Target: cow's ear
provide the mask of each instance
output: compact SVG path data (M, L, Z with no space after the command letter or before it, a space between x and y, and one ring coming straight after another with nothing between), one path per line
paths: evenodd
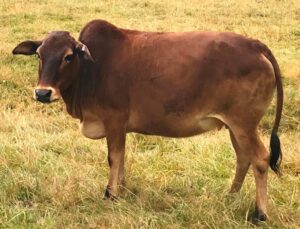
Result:
M31 55L35 54L37 49L42 43L42 41L35 41L27 40L22 42L15 47L12 52L14 55L19 54L27 55Z
M84 43L78 42L76 46L76 51L80 58L84 58L83 59L91 62L95 62L94 61L93 57L92 57L90 52L86 45L82 44Z

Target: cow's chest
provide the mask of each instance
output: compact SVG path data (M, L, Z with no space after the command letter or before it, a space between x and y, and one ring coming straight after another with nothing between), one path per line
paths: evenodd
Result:
M105 130L103 122L100 120L96 120L98 121L82 121L80 124L80 130L83 135L88 138L93 139L99 139L105 137Z

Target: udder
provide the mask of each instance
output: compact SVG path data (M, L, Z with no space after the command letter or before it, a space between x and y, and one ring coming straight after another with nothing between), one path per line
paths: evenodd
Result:
M104 122L97 120L99 121L82 121L80 124L80 130L83 135L88 138L93 139L99 139L105 137L105 129L103 123Z

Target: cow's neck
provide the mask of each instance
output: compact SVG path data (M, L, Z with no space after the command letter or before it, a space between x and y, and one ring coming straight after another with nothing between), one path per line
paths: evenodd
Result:
M82 119L82 116L80 110L82 109L78 106L81 104L76 103L76 93L75 86L73 83L72 85L62 92L62 97L66 105L67 112L74 118L81 119Z
M91 64L87 64L82 66L79 74L75 78L73 82L67 89L62 92L62 97L66 105L67 111L72 117L82 120L83 118L83 109L91 105L90 103L96 100L92 98L96 96L96 85L98 85L97 79L93 73L93 67Z

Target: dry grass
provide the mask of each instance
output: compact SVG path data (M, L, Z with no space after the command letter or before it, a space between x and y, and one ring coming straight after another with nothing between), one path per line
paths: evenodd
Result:
M32 89L36 82L37 62L34 57L12 57L11 51L17 43L27 38L34 39L42 38L50 30L68 30L76 37L84 24L93 18L103 18L121 27L155 31L179 31L202 30L233 31L262 40L272 49L280 64L284 76L285 92L285 104L281 130L284 158L282 166L284 174L280 179L270 172L269 187L269 214L271 220L260 226L264 228L300 228L300 222L300 137L300 64L300 5L298 0L286 1L282 0L258 1L246 0L208 1L139 1L135 0L125 1L111 0L107 1L35 0L2 0L0 6L0 165L0 228L107 228L253 228L246 220L248 214L252 211L255 192L253 177L251 171L240 193L235 195L227 195L234 172L235 159L227 131L214 132L188 139L170 139L129 134L127 144L127 185L123 192L119 201L113 203L102 200L102 193L107 181L106 145L104 140L98 141L88 140L80 135L75 121L66 114L63 103L57 103L47 106L32 101ZM267 145L269 137L268 133L274 120L274 106L272 106L262 121L261 130Z

